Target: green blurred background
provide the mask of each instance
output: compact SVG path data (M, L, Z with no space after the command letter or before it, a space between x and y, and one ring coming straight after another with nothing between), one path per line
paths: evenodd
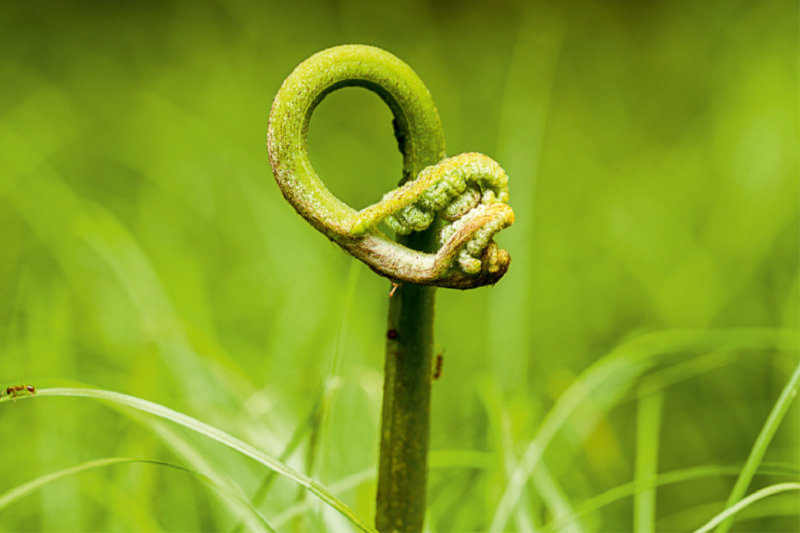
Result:
M78 382L155 401L224 429L278 457L294 438L300 443L288 463L326 485L369 521L373 519L388 282L342 252L295 214L274 185L264 144L271 100L292 68L315 52L337 44L358 43L383 47L411 65L430 89L442 117L450 155L474 150L492 156L507 170L517 223L497 238L514 258L508 275L493 289L437 292L436 336L445 371L433 389L428 528L433 531L486 531L513 471L549 410L589 366L621 344L649 334L685 328L790 328L798 327L798 4L786 1L444 1L212 2L187 0L162 2L5 3L0 19L0 386L29 383L41 388ZM86 399L43 398L0 405L0 492L47 473L100 457L123 456L161 459L202 471L202 460L215 465L251 497L267 470L178 428L130 418ZM721 350L682 360L652 410L662 429L651 445L659 473L704 465L741 465L798 359L793 351ZM63 479L0 512L0 531L231 531L238 520L208 487L191 476L146 465L120 465ZM587 416L570 416L548 449L507 530L538 529L567 509L633 479L637 454L637 383L615 388ZM387 107L373 93L352 88L332 94L315 112L309 136L311 158L329 189L356 208L368 206L396 185L401 167ZM723 509L736 472L658 488L655 513L657 530L693 530ZM345 531L351 526L288 480L278 480L260 509L270 522L298 501L308 501L308 512L284 521L280 531ZM797 493L787 493L756 504L733 527L739 531L797 531ZM570 530L627 531L633 529L633 503L629 496L585 515ZM792 407L764 460L796 468L800 465L798 409ZM758 476L751 490L786 478Z

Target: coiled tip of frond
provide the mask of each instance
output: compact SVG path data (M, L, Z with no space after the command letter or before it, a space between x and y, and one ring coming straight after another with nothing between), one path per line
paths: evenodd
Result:
M507 204L496 203L477 207L452 224L444 228L440 237L442 247L437 254L436 262L438 268L458 269L468 276L476 276L476 286L495 283L505 274L510 263L510 255L504 250L500 249L492 239L500 231L512 225L515 219L513 211Z
M495 284L505 275L509 268L511 260L510 254L504 249L500 249L498 245L492 240L485 250L481 258L482 269L479 276L480 285L482 286Z

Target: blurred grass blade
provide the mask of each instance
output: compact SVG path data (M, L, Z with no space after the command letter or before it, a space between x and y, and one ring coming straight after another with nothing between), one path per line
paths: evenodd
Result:
M361 530L371 532L375 530L366 524L358 515L321 485L308 477L295 471L288 466L227 433L193 418L160 405L137 398L113 392L93 389L52 388L39 390L35 397L60 396L85 397L119 404L163 418L199 433L247 456L294 481L309 490L343 515L353 524Z
M544 527L543 531L554 531L562 528L571 520L596 511L620 499L634 495L639 489L638 482L634 481L613 488L589 499L580 504L577 508L574 516L553 520ZM652 482L653 487L717 476L737 476L741 471L742 465L720 466L702 466L678 470L658 475ZM755 474L773 476L787 476L793 479L800 477L800 469L788 464L762 464Z
M485 380L479 390L481 399L489 421L490 435L494 441L493 447L499 451L506 480L511 477L518 463L519 459L514 449L510 415L504 408L504 400L500 389L494 381ZM520 532L525 533L538 530L533 518L534 511L527 507L519 507L516 512L516 521ZM553 484L551 483L545 487L544 491L540 490L542 498L545 502L550 501L548 490Z
M633 392L631 398L636 397L640 398L658 392L687 380L734 363L737 359L738 354L734 351L726 350L720 350L675 365L662 370L654 371L641 379L640 383Z
M204 392L212 389L217 391L217 399L224 398L230 405L236 401L228 387L203 365L188 339L183 322L150 259L136 239L112 211L99 204L84 200L77 196L59 172L47 160L46 156L15 132L11 126L0 121L0 139L11 141L25 158L25 167L37 168L37 173L21 179L22 186L11 189L3 197L30 226L39 239L49 249L78 294L90 299L97 291L95 276L86 274L86 267L76 250L81 250L84 245L96 253L115 277L120 288L129 298L137 312L141 325L155 342L178 387L184 391L183 395L198 411L210 408L208 397Z
M524 12L519 24L500 102L500 120L497 137L497 155L509 176L514 176L513 194L517 213L514 231L503 237L504 246L514 250L515 269L519 272L531 272L535 265L532 248L537 183L542 163L542 152L546 137L548 117L564 36L563 22L555 11L532 3ZM529 364L530 343L529 326L531 322L533 282L531 276L518 276L513 284L497 284L488 295L488 353L495 375L504 391L526 386Z
M562 529L570 533L582 533L586 530L583 524L575 516L573 507L561 485L551 473L543 461L539 467L533 472L532 477L536 487L540 494L548 509L555 518L562 518L573 517Z
M760 490L743 499L736 504L726 509L700 528L695 531L695 533L707 533L719 524L733 518L736 513L754 503L769 496L783 492L793 490L800 490L800 483L784 483L770 486Z
M552 439L578 407L591 404L588 400L594 396L596 400L591 407L599 412L610 410L622 395L644 371L656 365L663 356L682 352L701 353L724 349L776 349L788 351L797 351L797 331L760 328L718 330L669 330L648 334L621 345L587 369L558 400L547 414L511 478L498 507L489 529L493 531L502 531L517 504L530 476Z
M330 463L332 410L338 392L342 386L342 381L339 377L343 350L347 340L349 316L352 308L356 290L361 271L361 262L353 258L350 262L347 286L333 349L330 369L321 386L321 398L316 420L312 423L306 458L306 470L323 483L328 483L328 468ZM305 500L306 493L301 493L298 499L298 504Z
M330 485L330 491L339 493L351 490L357 487L366 481L375 480L377 473L375 468L368 468ZM314 501L304 500L288 508L283 512L274 518L275 527L280 528L284 527L290 520L313 508Z
M251 512L249 517L246 513L239 518L242 524L247 524L251 530L259 527L259 523L254 523L253 516L260 516L256 504L251 502L243 493L237 484L232 481L227 475L214 465L185 438L166 424L145 415L137 411L133 411L127 408L122 408L126 415L130 416L149 429L177 456L181 458L195 470L214 482L221 489L216 492L228 496L220 500L236 518L240 513L236 513L236 507L241 507L241 502L245 502L247 509Z
M491 469L493 466L491 453L482 451L455 449L445 449L441 450L431 450L429 457L429 469L452 468Z
M663 399L663 392L658 391L639 399L637 416L636 439L635 476L637 488L634 498L634 531L638 533L651 533L655 531L656 506L656 494L655 487L652 481L658 474L658 460Z
M322 407L324 387L321 387L318 392L312 408L301 425L296 427L290 440L281 453L278 460L285 463L292 455L299 446L307 434L312 431L319 417L319 412ZM255 507L259 507L264 501L278 475L276 471L270 470L263 478L259 487L252 498L252 503ZM239 523L233 528L232 533L240 533L243 529L244 524Z
M275 532L259 513L243 498L237 494L233 493L211 479L204 475L180 466L160 461L128 458L108 458L95 460L39 477L8 491L0 496L0 512L9 505L30 494L36 490L54 481L92 469L124 463L132 463L149 464L171 468L193 475L205 483L211 486L234 502L241 512L242 517L246 519L254 530L270 532Z
M135 459L125 458L105 458L107 459L94 460L56 472L42 476L23 484L0 495L0 512L9 505L26 496L41 487L49 483L65 477L95 468L128 462L143 462Z
M800 363L776 402L755 442L748 458L727 501L727 507L731 508L745 494L755 472L764 456L774 435L782 421L800 387ZM728 531L733 521L732 517L719 524L716 533L724 533Z

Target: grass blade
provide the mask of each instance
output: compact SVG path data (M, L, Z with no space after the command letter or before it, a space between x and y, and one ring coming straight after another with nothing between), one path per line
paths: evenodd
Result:
M123 408L127 415L130 416L149 429L160 439L165 446L195 470L211 480L222 489L217 492L224 494L233 494L235 498L229 497L222 499L222 503L226 506L233 516L237 516L234 507L241 507L240 502L245 502L251 514L260 515L257 510L257 505L246 498L240 488L224 473L218 468L210 463L187 439L182 436L172 427L158 420L154 420L139 412ZM243 524L247 524L251 530L258 527L253 521L251 516L249 521L247 514L238 519Z
M512 476L498 507L489 530L503 531L524 490L528 478L536 467L545 450L556 434L572 414L594 394L603 393L603 401L598 402L597 409L609 409L620 395L646 370L656 365L662 357L668 354L684 352L703 353L724 349L778 349L789 351L797 351L797 331L755 328L747 329L713 330L670 330L648 334L621 345L587 369L558 400L545 417Z
M640 485L635 481L612 488L581 503L577 508L573 516L554 519L544 527L542 531L553 531L562 528L572 520L596 511L620 499L634 495L640 489ZM732 465L728 466L702 466L678 470L658 475L647 487L654 487L722 475L735 476L741 472L742 465ZM755 475L786 476L796 479L800 474L800 470L788 464L766 464L762 463Z
M640 398L638 404L636 438L635 478L637 490L634 496L634 531L638 533L651 533L655 531L655 520L656 492L652 480L657 476L661 418L663 401L663 393L659 391Z
M769 496L783 492L793 490L800 490L800 483L784 483L770 486L760 490L743 499L734 505L725 509L724 511L716 516L706 524L693 533L708 533L716 526L724 521L732 520L736 513L754 503Z
M503 469L507 478L511 477L518 463L518 458L514 449L510 417L508 413L503 407L503 400L500 389L494 382L487 380L480 390L480 395L491 429L490 434L493 438L495 448L499 451ZM529 508L518 508L515 516L520 533L536 532L537 527L533 520L533 514ZM542 493L542 499L547 502L547 493ZM547 485L545 491L552 487Z
M330 491L339 493L354 489L364 482L374 480L377 474L374 468L368 468L339 481L330 486ZM287 508L284 512L276 516L274 520L276 527L281 528L287 525L289 521L303 513L312 509L314 505L313 501L306 500L299 502L291 507Z
M278 460L282 462L286 462L301 444L307 433L312 431L319 418L319 413L322 408L323 396L324 388L321 388L318 392L312 408L301 425L297 426L290 440L281 453ZM264 477L260 485L251 500L254 506L258 507L264 502L278 475L275 470L270 470ZM232 533L239 533L243 530L244 524L240 523L233 528Z
M369 526L352 510L317 482L295 471L288 466L227 433L193 418L160 405L134 397L109 391L94 389L53 388L38 390L35 397L61 396L82 397L105 401L139 410L173 422L214 440L249 457L306 488L343 515L360 530L367 532L375 532L373 528ZM33 397L26 395L25 399Z
M106 458L85 463L56 472L42 476L23 484L0 495L0 512L6 507L33 492L46 484L71 475L95 468L127 462L135 462L138 460L126 458Z
M228 490L208 477L199 473L177 465L160 461L128 458L108 458L91 461L36 478L0 495L0 510L28 495L40 488L54 481L92 469L124 463L131 463L150 464L170 468L191 474L212 487L235 503L249 523L258 530L274 533L274 531L259 513L243 498L237 494Z
M800 364L795 371L776 402L755 442L748 458L727 501L727 507L730 508L740 500L747 490L754 474L765 454L773 437L790 406L800 387ZM733 521L732 517L720 523L716 533L724 533L728 531Z

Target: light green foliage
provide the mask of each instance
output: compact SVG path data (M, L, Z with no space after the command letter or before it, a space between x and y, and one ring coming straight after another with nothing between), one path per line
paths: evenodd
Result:
M169 0L165 2L5 2L0 22L0 388L27 383L39 388L89 386L147 399L220 429L320 483L370 525L374 511L388 283L311 228L289 206L275 185L265 151L266 125L274 95L293 68L316 52L341 43L368 43L390 51L413 67L435 99L450 154L478 151L499 162L510 178L515 225L494 238L514 256L507 275L490 290L437 291L436 353L444 353L443 375L433 383L427 528L433 532L488 531L514 478L504 531L634 531L634 501L654 501L655 531L695 531L722 514L741 474L746 483L730 531L797 531L798 491L772 492L800 478L800 413L797 398L777 404L798 365L797 345L738 343L756 328L773 334L798 328L800 61L797 3L780 0L712 2L689 1L315 2ZM66 468L113 456L161 461L209 475L195 460L200 455L228 486L252 499L271 470L203 437L173 426L195 453L93 400L44 396L0 402L0 494ZM242 518L203 480L168 468L121 464L60 478L0 510L0 532L111 531L232 531ZM358 212L398 187L403 166L387 104L363 88L332 92L315 110L308 132L309 159L331 193ZM275 475L256 510L278 531L356 531L340 514L288 478ZM715 335L716 342L680 345L668 355L592 367L620 349L656 353L685 331ZM639 397L661 394L661 418L639 430ZM779 425L767 425L776 406L787 409Z

